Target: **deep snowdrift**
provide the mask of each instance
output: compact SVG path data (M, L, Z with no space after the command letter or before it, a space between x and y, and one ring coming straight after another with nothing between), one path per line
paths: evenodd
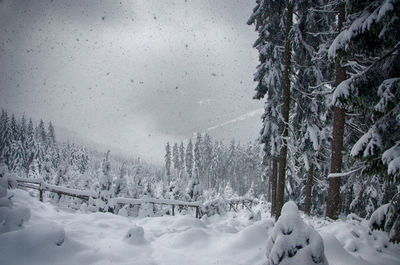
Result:
M266 251L267 239L273 230L273 222L264 215L261 221L249 221L247 212L229 213L225 216L204 217L200 220L190 216L169 216L134 219L107 213L96 213L74 212L60 209L48 203L41 203L22 190L12 190L8 192L14 195L13 200L15 207L29 206L31 210L31 218L18 230L0 234L0 264L16 265L31 264L158 264L178 265L183 264L262 264L266 262ZM325 247L326 257L330 265L341 264L400 264L400 247L387 242L387 235L382 232L375 232L370 233L366 222L354 220L340 221L332 223L316 218L311 219L306 217L304 221L315 228L321 234Z

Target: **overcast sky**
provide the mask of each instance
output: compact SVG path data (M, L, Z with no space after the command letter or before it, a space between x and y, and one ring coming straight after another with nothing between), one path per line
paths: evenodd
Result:
M255 84L252 80L258 62L256 50L251 47L256 38L254 28L245 24L255 4L247 0L180 0L176 1L156 0L104 1L84 0L0 0L0 106L10 111L38 119L51 120L58 126L67 128L95 142L117 147L131 154L138 154L154 161L162 161L165 141L176 141L190 137L197 131L204 131L208 128L219 130L236 120L252 119L251 126L246 124L246 137L255 138L258 132L260 111L264 103L252 99ZM244 130L237 130L239 139Z

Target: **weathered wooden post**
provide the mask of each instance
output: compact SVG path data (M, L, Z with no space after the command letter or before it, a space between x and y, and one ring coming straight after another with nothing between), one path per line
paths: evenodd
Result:
M174 212L175 206L176 205L172 204L172 216L174 216Z
M43 201L43 190L41 184L39 186L39 199L42 203Z
M200 218L199 207L200 206L196 206L196 218Z

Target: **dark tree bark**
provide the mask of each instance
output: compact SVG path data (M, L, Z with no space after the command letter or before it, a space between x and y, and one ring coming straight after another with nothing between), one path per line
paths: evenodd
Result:
M271 214L272 216L276 216L276 203L277 185L277 167L278 162L277 159L279 158L274 157L273 160L272 170L271 187L272 192L271 193Z
M311 163L310 167L308 171L308 175L307 180L305 192L305 205L304 212L309 215L310 215L311 205L311 196L313 181L313 171L314 165Z
M340 173L342 165L342 159L343 139L345 119L345 110L338 106L334 106L333 136L331 151L331 168L330 173ZM326 216L332 219L337 219L340 202L340 177L336 177L332 178L329 178L329 184L327 204L326 212ZM336 59L336 78L335 82L337 87L344 80L346 75L344 67L342 67L339 59ZM342 32L341 31L345 18L345 6L343 2L339 7L338 14L338 32Z
M291 57L292 48L291 47L291 41L289 37L290 32L293 24L293 4L288 2L287 16L286 20L285 37L284 63L283 84L283 88L282 107L281 111L283 120L281 125L282 131L281 135L282 139L282 143L280 151L279 172L278 186L277 190L276 209L276 219L279 218L284 201L285 176L286 170L287 148L288 126L289 119L290 97L290 79Z

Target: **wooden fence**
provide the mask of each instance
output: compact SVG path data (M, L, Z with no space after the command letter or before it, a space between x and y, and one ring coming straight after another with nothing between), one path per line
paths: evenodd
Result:
M87 201L91 198L96 199L100 196L96 192L92 191L87 191L74 189L53 185L47 183L42 179L32 179L16 177L15 179L20 187L35 189L39 191L39 200L43 202L43 195L44 191L51 192L59 194L74 197ZM172 216L176 215L175 214L175 207L179 207L179 209L185 208L195 208L195 212L196 218L201 218L201 213L200 209L202 206L201 202L190 202L174 200L165 199L147 198L139 199L118 197L113 199L114 203L120 205L120 206L128 204L131 205L141 205L146 203L164 205L170 205L172 209ZM229 210L233 209L236 213L240 205L250 211L254 200L248 199L237 199L235 200L228 200Z

